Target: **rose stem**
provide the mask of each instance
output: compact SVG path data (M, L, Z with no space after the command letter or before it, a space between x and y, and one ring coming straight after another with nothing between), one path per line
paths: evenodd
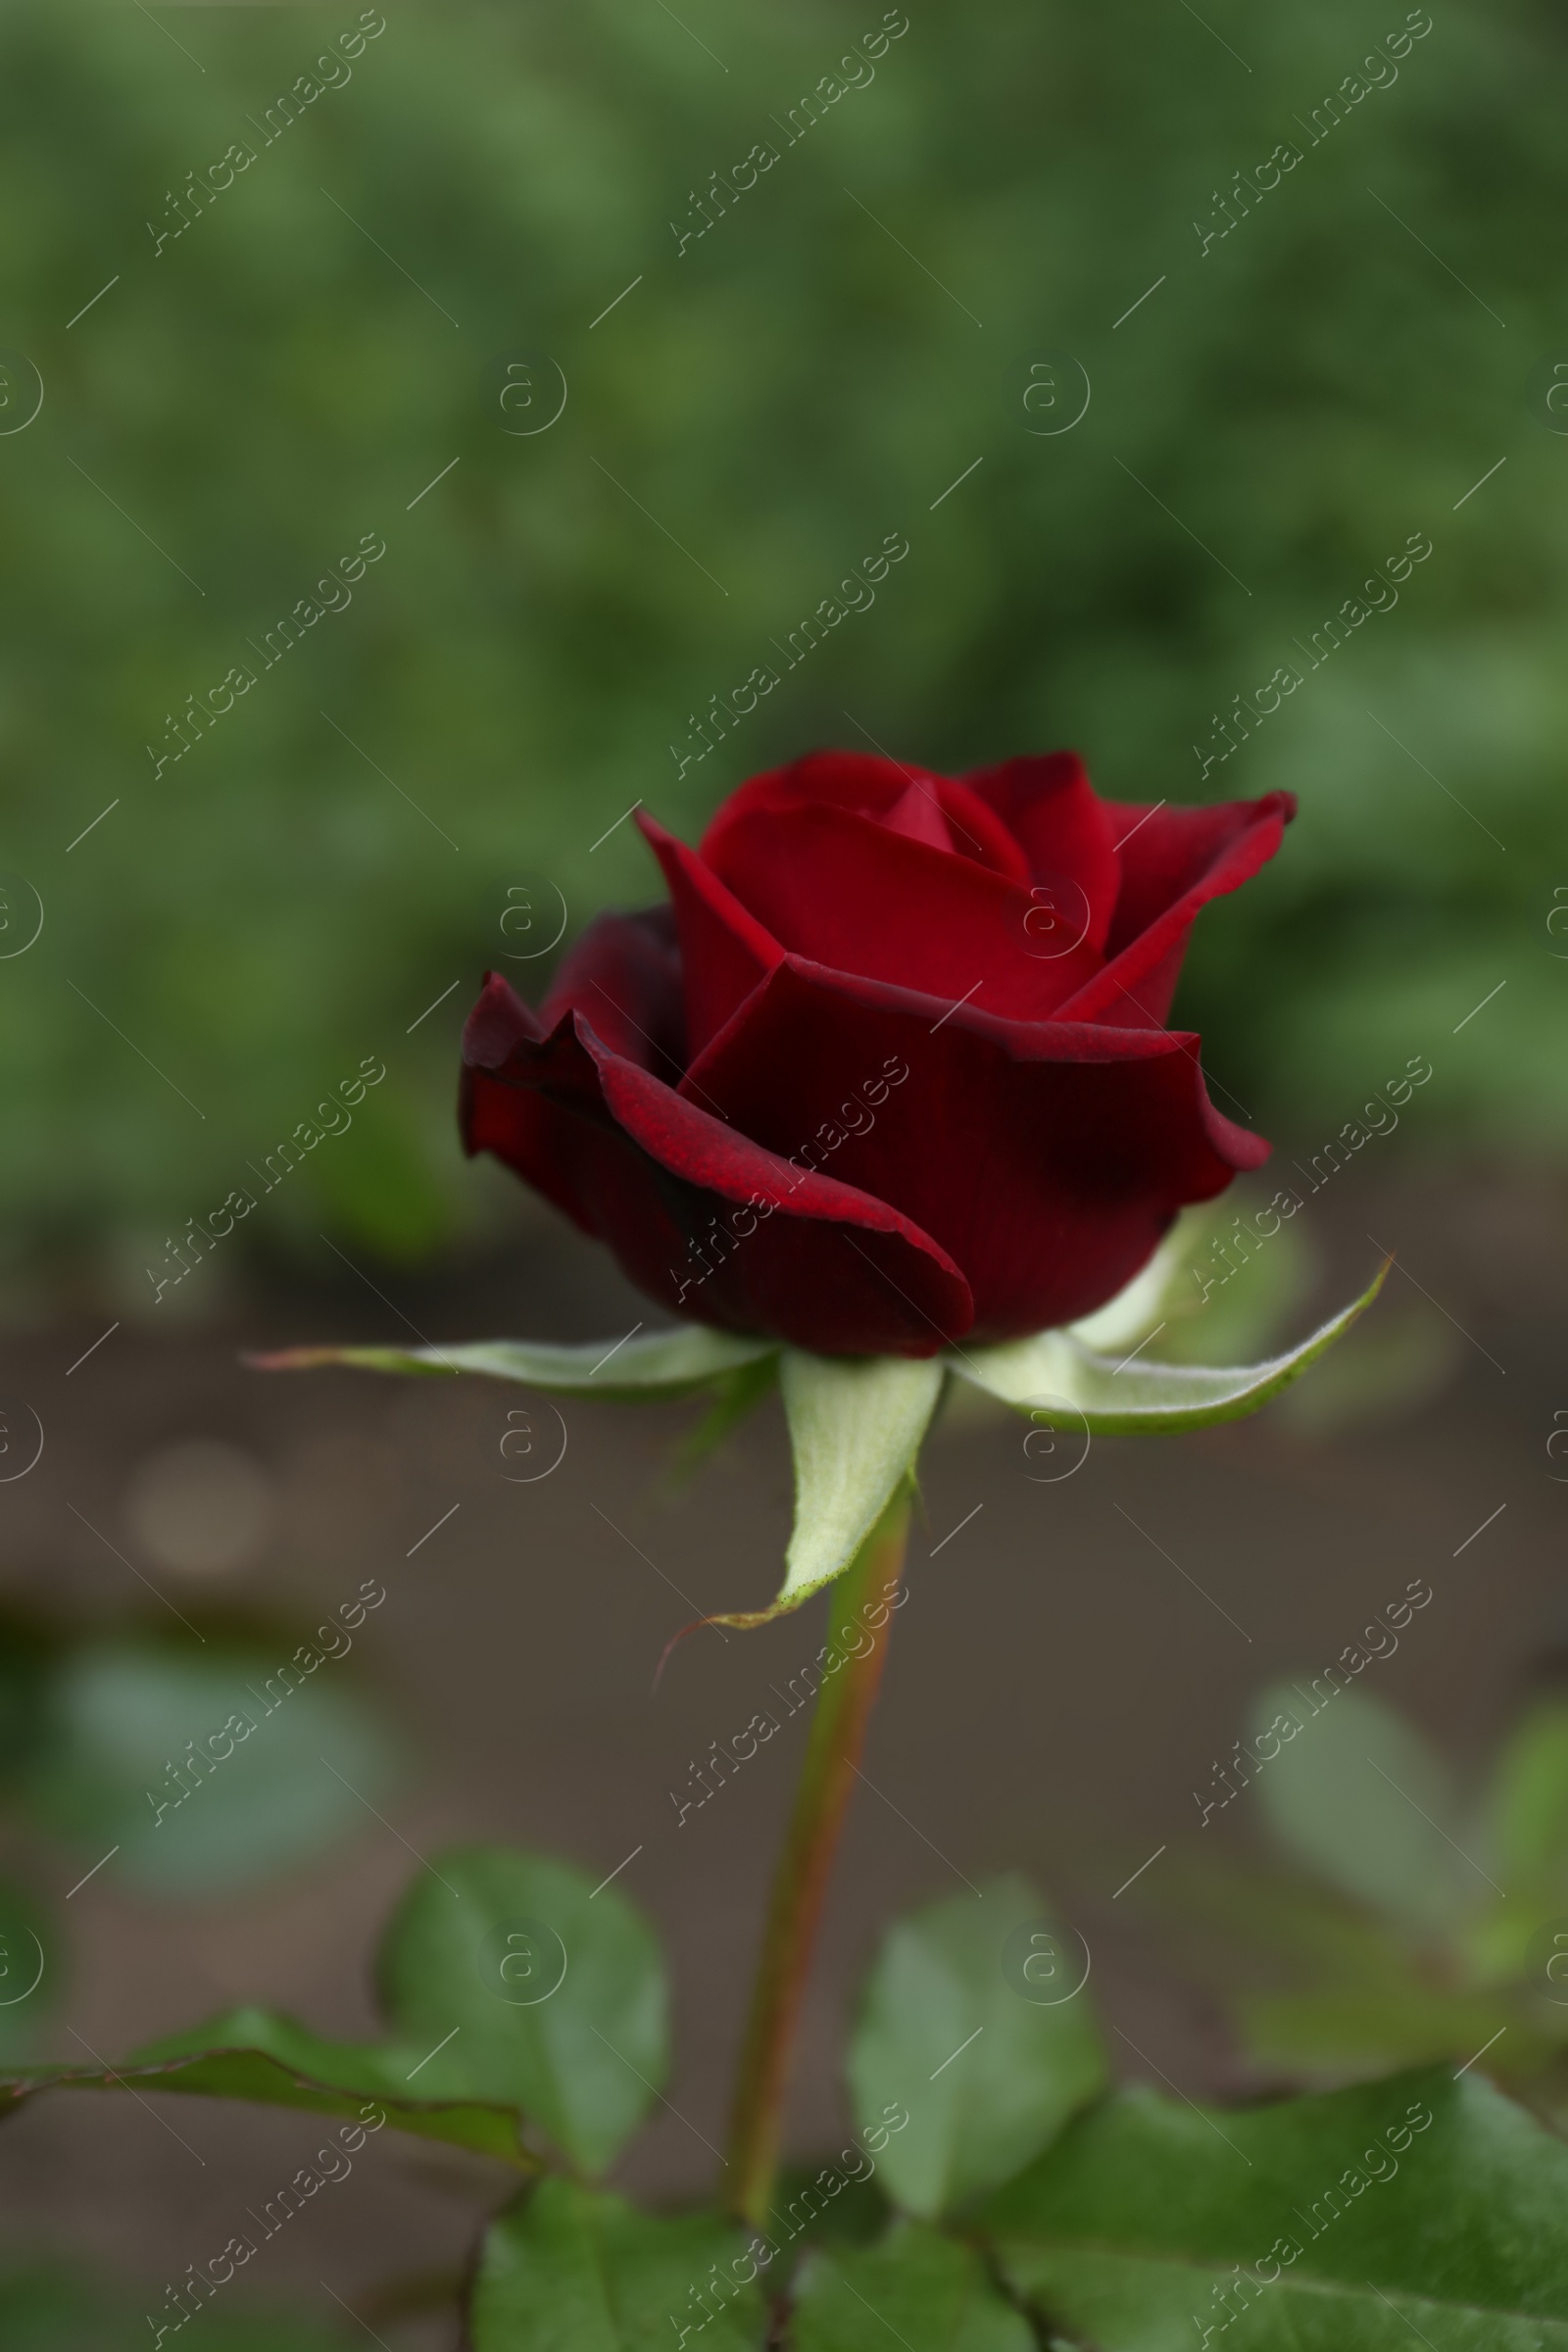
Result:
M731 2132L729 2200L742 2219L760 2226L771 2201L794 2038L836 1847L883 1670L892 1615L874 1627L867 1622L867 1603L889 1602L902 1571L911 1498L904 1488L834 1587L829 1652L844 1648L846 1662L820 1686L787 1836L776 1869L737 2084ZM858 1656L848 1648L858 1626L871 1644Z

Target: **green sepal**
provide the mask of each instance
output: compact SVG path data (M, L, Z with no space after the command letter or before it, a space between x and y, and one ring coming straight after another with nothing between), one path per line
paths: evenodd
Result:
M1116 1361L1088 1349L1069 1330L1051 1330L997 1347L952 1350L947 1359L955 1372L1018 1410L1028 1412L1066 1404L1092 1435L1132 1435L1186 1431L1247 1416L1286 1389L1344 1335L1379 1295L1391 1260L1383 1264L1364 1294L1295 1348L1253 1366L1233 1367L1165 1363L1139 1354Z
M734 1336L703 1325L685 1324L677 1328L577 1346L504 1340L409 1348L388 1347L304 1347L248 1357L254 1369L299 1370L338 1366L416 1376L476 1374L521 1384L546 1393L591 1396L608 1401L655 1401L682 1397L777 1352L777 1342Z
M912 1475L915 1459L941 1395L946 1372L939 1360L897 1357L824 1357L786 1348L780 1361L780 1383L794 1456L795 1513L783 1587L766 1609L721 1614L710 1622L750 1630L794 1610L844 1571L878 1531Z

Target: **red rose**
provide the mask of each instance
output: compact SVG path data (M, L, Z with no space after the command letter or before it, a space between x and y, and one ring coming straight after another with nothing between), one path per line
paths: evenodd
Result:
M1213 1110L1199 1066L1197 1037L1163 1028L1192 922L1205 901L1241 886L1274 854L1295 805L1289 794L1198 808L1102 803L1073 753L1017 759L956 780L858 754L819 753L741 786L692 852L645 815L638 818L663 868L673 906L597 917L565 959L538 1017L493 973L466 1027L461 1118L467 1152L491 1151L615 1253L630 1278L671 1312L820 1352L929 1355L948 1343L1003 1341L1082 1317L1118 1292L1145 1263L1181 1205L1213 1197L1270 1148Z

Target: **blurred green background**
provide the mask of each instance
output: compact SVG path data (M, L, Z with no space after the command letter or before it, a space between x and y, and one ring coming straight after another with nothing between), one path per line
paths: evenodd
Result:
M9 6L0 28L4 392L0 415L0 862L9 882L0 1076L10 1114L0 1211L11 1258L145 1305L167 1236L211 1210L368 1055L389 1074L246 1229L318 1253L318 1232L411 1256L516 1212L501 1186L462 1168L452 1118L459 1026L484 967L655 892L651 859L620 814L639 798L688 836L744 774L824 741L954 767L1071 742L1111 796L1181 800L1295 788L1302 813L1271 874L1208 917L1179 1010L1203 1032L1220 1102L1313 1149L1414 1054L1436 1069L1406 1125L1435 1148L1560 1152L1568 1095L1550 1029L1568 980L1561 819L1568 445L1546 396L1568 342L1562 265L1561 20L1541 4L1450 9L1310 144L1314 113L1405 16L1332 0L1307 13L1210 8L922 10L791 145L790 119L880 13L591 0L570 10L385 11L385 28L282 128L267 113L360 18L356 7L65 7ZM1194 750L1417 531L1433 555L1206 782ZM688 715L734 689L892 531L909 557L700 764ZM254 649L367 533L387 552L270 670ZM258 683L175 764L165 718L247 661ZM780 156L699 238L696 200L765 140ZM1217 201L1285 140L1302 156L1270 194ZM189 187L238 140L256 161L205 204ZM535 996L550 957L505 965Z

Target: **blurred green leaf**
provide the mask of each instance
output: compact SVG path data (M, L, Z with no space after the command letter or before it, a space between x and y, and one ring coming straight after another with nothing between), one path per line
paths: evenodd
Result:
M709 2215L656 2217L642 2214L618 2198L559 2179L544 2181L502 2214L485 2234L469 2311L475 2352L662 2352L684 2340L682 2330L702 2333L713 2352L761 2352L767 2333L763 2303L744 2232Z
M849 2068L856 2117L888 2195L912 2214L929 2219L1007 2178L1039 2151L1105 2082L1105 2059L1084 1982L1089 1964L1080 1939L1057 1927L1027 1881L1015 1876L990 1881L979 1894L943 1899L889 1929L867 1984L850 2049Z
M107 1872L152 1893L187 1900L220 1900L237 1887L291 1868L364 1827L366 1811L390 1787L396 1764L394 1743L377 1711L334 1660L307 1641L243 1650L216 1637L205 1648L135 1634L92 1640L61 1654L49 1684L44 1733L19 1784L19 1798L34 1826L66 1839L96 1862L117 1848Z
M1511 1733L1494 1768L1489 1805L1490 1829L1501 1878L1512 1887L1522 1879L1544 1893L1555 1889L1568 1904L1568 1705L1556 1701L1535 1707Z
M1412 1967L1400 1982L1352 1982L1298 1993L1244 1996L1237 2008L1248 2053L1260 2064L1301 2076L1342 2080L1443 2059L1463 2063L1491 2045L1487 2064L1515 2082L1532 2074L1552 2055L1549 2042L1523 2027L1516 2006L1486 1993L1445 1988L1424 1981Z
M812 2257L797 2290L790 2341L794 2352L861 2352L884 2331L912 2352L1031 2352L1037 2339L1027 2321L995 2289L978 2253L918 2223L904 2222L874 2248Z
M1189 1965L1224 2001L1249 2056L1259 2065L1310 2078L1352 2076L1447 2057L1466 2060L1507 2025L1508 2036L1489 2060L1517 2082L1552 2054L1549 2037L1529 2029L1504 1994L1471 1983L1455 1948L1412 1948L1409 1933L1318 1885L1271 1871L1190 1857L1174 1859L1145 1900L1180 1937Z
M666 2064L663 1978L656 1939L623 1896L563 1864L499 1847L468 1847L439 1856L404 1899L382 1938L375 1974L390 2033L380 2041L358 2045L324 2038L272 2012L243 2007L150 2045L116 2067L11 2066L0 2072L0 2087L18 2101L47 2087L133 2088L136 2083L362 2119L371 2104L399 2129L528 2165L518 2126L536 2125L580 2166L602 2170L645 2112Z
M1447 1772L1425 1740L1396 1711L1361 1689L1342 1686L1255 1774L1255 1790L1270 1827L1294 1859L1378 1914L1416 1934L1432 1936L1451 1927L1492 1891L1482 1866L1459 1851L1452 1833L1460 1827ZM1260 1734L1283 1712L1299 1721L1303 1707L1294 1685L1281 1683L1261 1694L1253 1716Z
M378 1955L377 1980L383 2003L405 2040L430 2045L456 2034L429 2064L426 2096L440 2087L515 2101L572 2160L591 2172L604 2170L653 2103L668 2065L665 1985L661 1952L653 1932L626 1897L566 1864L499 1847L469 1847L442 1856L439 1871L416 1878L394 1917Z
M1254 2352L1403 2352L1415 2335L1440 2352L1563 2352L1568 2345L1568 2238L1560 2222L1568 2192L1568 2147L1473 2073L1456 2080L1446 2066L1310 2099L1240 2111L1212 2111L1142 2091L1122 2095L1078 2121L1040 2161L974 2217L1009 2282L1056 2328L1111 2352L1176 2352L1235 2325Z

